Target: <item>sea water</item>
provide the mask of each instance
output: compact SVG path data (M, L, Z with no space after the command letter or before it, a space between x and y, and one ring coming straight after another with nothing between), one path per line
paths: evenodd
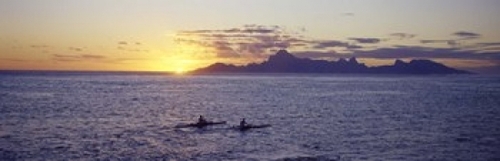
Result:
M272 75L177 75L132 73L30 72L3 72L0 76L0 160L387 160L500 160L500 77L480 75L429 75L423 76L401 75L307 75L282 74ZM228 121L225 125L210 126L205 128L173 128L177 125L195 122L200 114L210 121ZM269 128L253 129L243 132L233 129L243 117L251 124L272 124Z

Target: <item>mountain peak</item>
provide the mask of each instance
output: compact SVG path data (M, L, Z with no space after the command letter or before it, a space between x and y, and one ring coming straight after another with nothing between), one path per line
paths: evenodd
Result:
M285 50L280 50L275 54L270 56L268 60L261 63L255 63L242 66L237 66L229 64L216 63L208 67L196 70L195 73L237 72L270 73L352 73L395 74L465 74L469 72L454 69L430 60L413 60L408 63L401 60L396 60L393 65L373 67L368 67L363 64L358 63L355 57L349 59L341 58L337 61L315 60L304 58L298 58L291 54Z
M276 54L276 55L285 54L292 55L286 50L283 49L279 50Z
M275 56L282 57L296 57L291 54L286 50L279 50L275 55Z
M347 60L343 58L339 58L337 61L337 63L342 63L343 64L347 63Z
M395 59L394 66L403 66L407 64L403 61L399 59L397 59L396 61Z
M288 52L289 51L283 50L279 50L276 54L269 57L269 61L283 61L296 59L297 58Z
M354 64L358 64L357 59L356 61L356 57L353 57L349 59L349 63Z

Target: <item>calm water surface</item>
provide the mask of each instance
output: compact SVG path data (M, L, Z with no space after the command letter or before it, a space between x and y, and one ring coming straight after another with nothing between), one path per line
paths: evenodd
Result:
M500 77L476 75L446 76L385 76L363 75L289 75L267 76L245 75L181 76L163 75L95 73L34 73L10 74L2 73L0 77L0 160L288 160L314 159L324 160L500 160ZM201 129L189 128L178 129L173 126L195 121L199 115L203 115L210 121L228 121L227 125L214 126ZM231 128L239 123L240 118L246 118L250 124L272 124L271 127L240 132Z

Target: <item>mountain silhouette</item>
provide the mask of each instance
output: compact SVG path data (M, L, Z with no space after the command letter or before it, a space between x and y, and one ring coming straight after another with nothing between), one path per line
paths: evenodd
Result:
M261 63L253 63L243 66L237 66L230 64L216 63L204 68L197 69L191 73L207 73L357 73L364 74L362 73L373 74L466 74L471 73L466 71L454 69L430 60L412 60L408 63L397 59L394 64L390 65L373 67L368 67L362 63L358 63L355 57L353 57L347 60L342 58L337 61L313 60L306 58L298 58L291 54L285 50L280 50L275 55L271 55L268 60Z

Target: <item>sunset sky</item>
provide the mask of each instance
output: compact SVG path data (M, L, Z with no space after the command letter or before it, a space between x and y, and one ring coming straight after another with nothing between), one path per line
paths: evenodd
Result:
M82 70L115 71L164 71L179 72L191 70L218 62L241 64L262 61L279 49L285 49L299 57L306 57L314 59L334 60L356 56L358 60L370 66L390 64L396 59L432 59L452 67L485 73L500 73L500 0L299 0L129 0L1 0L0 7L0 70Z

